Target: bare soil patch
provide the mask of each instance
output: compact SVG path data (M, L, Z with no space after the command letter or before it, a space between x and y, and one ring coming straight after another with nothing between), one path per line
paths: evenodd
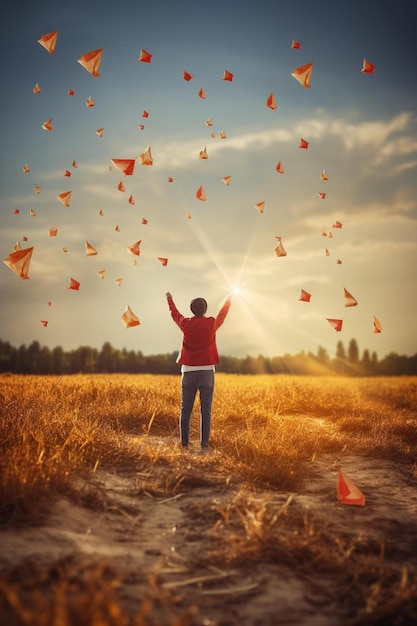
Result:
M274 490L256 490L236 480L233 475L218 474L213 458L218 452L205 456L192 449L178 455L176 470L179 479L172 496L151 490L150 485L173 479L172 470L157 463L149 468L97 471L92 480L80 481L77 487L77 498L59 497L43 515L38 526L13 528L11 524L0 530L0 584L24 580L18 600L24 606L34 602L35 589L48 603L54 595L59 580L65 576L68 581L67 594L74 593L74 603L82 603L81 590L94 580L109 583L128 615L143 616L131 624L170 624L199 626L262 626L266 625L335 626L353 624L379 623L374 610L371 621L366 622L366 611L372 603L369 590L379 592L372 585L353 611L351 605L355 583L361 590L365 581L350 581L348 590L342 566L339 572L323 567L323 558L303 560L303 550L281 559L272 545L270 555L265 546L258 559L251 556L251 545L268 522L289 538L300 531L300 523L311 530L312 542L316 535L329 537L329 551L338 545L346 560L358 553L379 552L381 570L389 563L407 587L417 577L417 484L410 467L380 459L349 456L337 459L324 456L313 460L302 493L287 493ZM338 504L336 494L337 473L341 467L366 495L366 506L358 507ZM161 448L176 445L172 438L155 437L152 444ZM1 623L13 626L26 622L8 621L7 607L3 606ZM417 618L417 605L408 606L408 619ZM397 624L406 624L399 609ZM241 550L242 556L233 553L233 546ZM120 624L116 619L102 624Z

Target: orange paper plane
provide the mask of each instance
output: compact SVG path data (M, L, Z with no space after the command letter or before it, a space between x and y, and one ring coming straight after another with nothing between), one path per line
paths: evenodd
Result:
M339 470L337 482L337 493L339 502L345 504L361 506L365 506L365 496L355 484L340 470Z
M42 35L38 42L40 44L51 54L55 54L55 48L57 40L58 32L59 31L55 31Z
M127 305L124 312L121 317L124 324L126 328L129 328L134 327L140 325L140 322L138 318L133 312L129 306L130 305Z
M100 75L98 70L101 62L103 49L101 48L86 53L81 56L77 61L94 77L99 77Z

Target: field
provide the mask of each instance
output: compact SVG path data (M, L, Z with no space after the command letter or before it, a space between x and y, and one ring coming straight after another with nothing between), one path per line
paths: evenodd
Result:
M91 376L37 377L6 375L0 376L0 467L0 623L11 626L260 626L296 624L302 626L410 626L417 623L417 378L269 377L217 374L210 452L200 454L198 402L193 416L190 451L180 449L178 424L180 376ZM336 486L340 469L366 494L365 507L339 503Z

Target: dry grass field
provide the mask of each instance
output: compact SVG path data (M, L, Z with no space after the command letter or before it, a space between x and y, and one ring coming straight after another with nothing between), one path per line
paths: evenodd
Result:
M6 375L0 376L0 468L0 623L9 626L264 626L297 624L303 626L410 626L417 623L417 379L268 376L239 376L217 373L210 452L199 452L199 418L196 404L191 431L191 449L184 451L178 446L180 376L91 376L37 377ZM338 503L336 483L340 468L366 495L365 507Z

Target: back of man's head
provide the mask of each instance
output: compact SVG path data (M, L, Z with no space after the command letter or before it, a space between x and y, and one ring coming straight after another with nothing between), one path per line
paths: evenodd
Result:
M190 308L193 314L198 317L202 316L206 313L207 307L207 303L205 299L201 297L200 297L193 299L190 304Z

